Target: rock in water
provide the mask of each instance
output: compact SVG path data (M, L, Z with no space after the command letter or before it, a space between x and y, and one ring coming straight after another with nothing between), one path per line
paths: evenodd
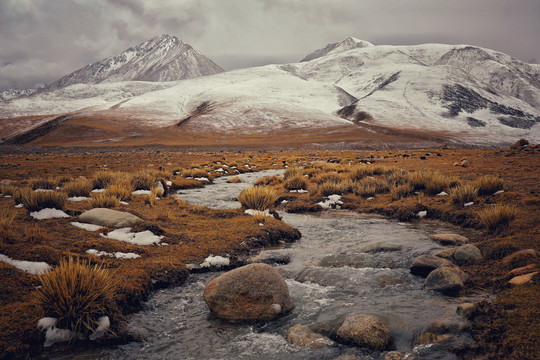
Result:
M419 256L414 259L412 263L410 268L410 272L415 275L426 277L432 271L440 267L447 266L456 266L448 260L437 256L424 254Z
M287 341L291 344L309 348L316 349L320 348L326 345L331 345L333 342L328 338L320 334L313 332L309 327L300 324L296 324L290 328L287 332L286 337Z
M466 276L464 272L457 267L441 267L430 272L425 281L425 288L435 290L447 294L454 294L459 292L464 287L464 283Z
M293 307L293 301L289 294L288 288L284 280L274 268L265 264L251 264L227 272L211 280L204 290L204 298L211 311L219 317L227 320L242 321L271 320L290 311Z
M79 219L82 222L103 226L106 226L115 228L128 227L141 220L140 218L130 213L126 212L113 210L105 208L93 208L93 209L86 211L80 215Z
M467 244L459 247L454 254L454 259L459 262L463 262L476 261L482 259L482 256L480 250L475 246L471 244Z
M336 336L345 343L376 350L384 350L388 348L392 341L391 333L385 320L376 316L361 314L349 314L338 330Z
M447 234L433 234L431 237L432 240L437 242L441 244L442 245L462 245L468 242L467 238L463 236L458 234L449 233Z

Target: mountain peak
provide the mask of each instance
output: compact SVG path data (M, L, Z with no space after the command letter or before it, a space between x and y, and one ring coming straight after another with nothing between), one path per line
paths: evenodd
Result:
M319 49L308 55L303 59L302 58L301 62L305 62L313 60L329 54L330 53L337 53L354 49L374 46L374 44L370 42L352 37L348 37L348 38L340 42L332 43L321 49Z
M225 71L205 56L194 50L191 46L174 36L163 34L128 49L117 55L107 58L86 66L46 86L43 90L48 90L60 88L79 83L88 84L95 84L105 82L134 81L171 81L180 80L219 73Z

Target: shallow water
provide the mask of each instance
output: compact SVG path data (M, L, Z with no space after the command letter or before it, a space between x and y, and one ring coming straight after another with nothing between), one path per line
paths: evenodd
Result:
M363 313L381 316L388 321L398 351L411 351L413 336L438 319L460 321L455 312L457 305L464 299L448 297L423 289L423 279L409 274L409 266L413 258L421 254L435 252L443 247L429 240L430 233L457 231L440 223L425 221L413 223L402 223L380 217L363 215L347 211L334 210L315 214L282 214L284 221L300 230L302 237L298 242L279 248L264 250L289 254L291 259L290 264L275 266L285 279L295 303L294 311L282 318L265 324L233 325L211 316L202 296L206 284L220 273L192 274L184 285L159 291L144 305L144 309L131 317L129 326L148 330L149 334L146 340L80 354L80 359L274 359L332 359L341 354L353 354L364 359L379 359L382 354L336 344L316 350L309 350L288 344L282 335L293 325L299 323L309 325L319 323L338 324L349 313ZM240 207L234 200L242 188L263 175L280 173L273 170L265 173L239 175L244 182L239 184L227 184L224 178L216 180L215 184L202 189L183 191L181 197L192 203L222 208ZM440 349L441 356L448 358L453 356Z

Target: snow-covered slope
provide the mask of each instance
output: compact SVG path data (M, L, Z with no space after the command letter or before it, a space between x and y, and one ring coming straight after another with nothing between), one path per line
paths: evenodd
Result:
M136 81L151 81L156 82L173 81L220 73L224 70L205 56L195 50L189 45L184 43L175 36L163 35L147 41L135 47L126 50L120 54L86 66L61 78L45 87L45 91L61 88L74 84L95 84L105 82Z
M0 101L2 101L14 99L20 97L29 95L36 91L36 89L8 89L10 90L1 91L0 94Z
M0 117L71 112L98 117L139 119L142 126L162 127L176 125L195 131L267 132L282 129L345 126L380 125L392 128L426 130L447 134L459 142L479 145L508 144L523 136L533 142L540 142L540 67L521 62L507 55L486 49L464 45L427 44L412 46L377 46L364 41L350 38L341 43L332 44L309 55L302 62L282 65L274 65L231 71L210 76L171 82L152 83L144 82L121 82L92 85L75 85L14 100L0 103Z

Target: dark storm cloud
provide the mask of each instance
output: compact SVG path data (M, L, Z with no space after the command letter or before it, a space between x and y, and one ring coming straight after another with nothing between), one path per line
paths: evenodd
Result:
M96 60L113 55L127 48L164 33L176 35L227 69L273 63L298 61L308 53L329 43L339 41L352 36L379 44L414 44L430 42L477 45L505 52L523 61L540 60L540 43L537 39L540 29L540 0L459 0L451 1L427 0L160 0L0 0L0 89L33 87L48 82Z

